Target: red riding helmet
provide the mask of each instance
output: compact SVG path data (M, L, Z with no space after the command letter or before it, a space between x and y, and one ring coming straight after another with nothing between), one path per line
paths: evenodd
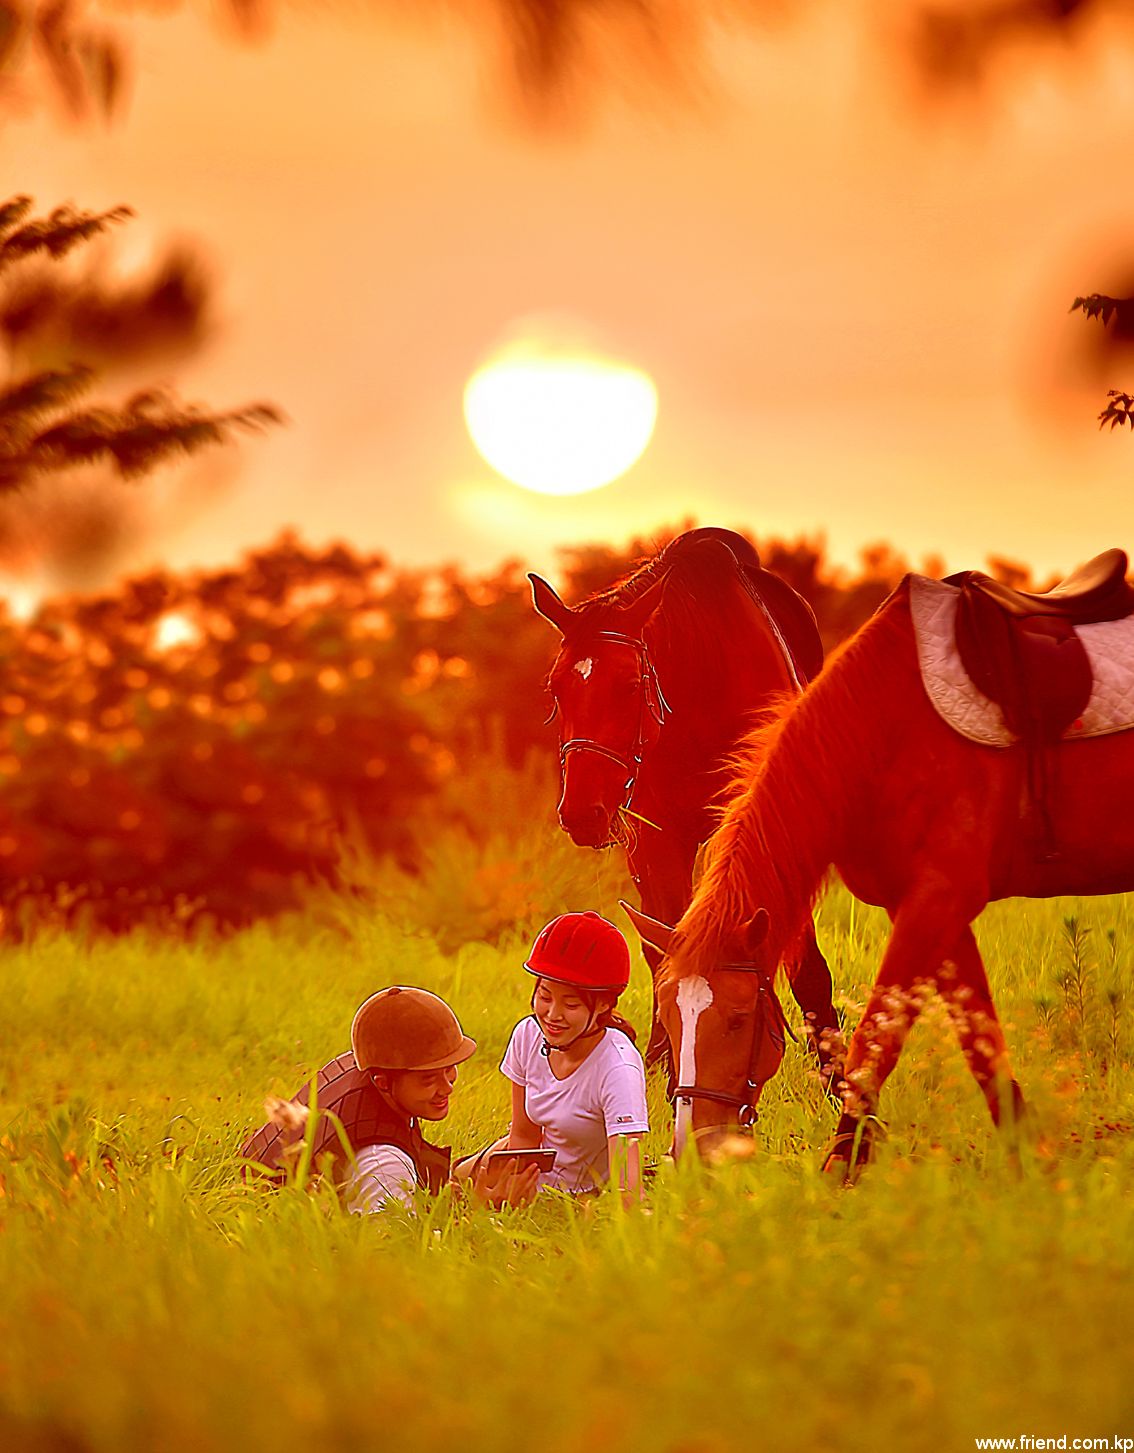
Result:
M617 927L593 911L565 913L550 921L538 934L524 967L535 976L590 992L622 993L630 981L630 955L626 940Z

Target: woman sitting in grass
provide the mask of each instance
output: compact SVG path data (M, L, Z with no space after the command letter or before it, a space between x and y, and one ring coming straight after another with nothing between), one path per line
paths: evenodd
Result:
M476 1051L475 1041L464 1035L452 1009L440 997L419 988L392 986L369 997L357 1011L351 1029L351 1049L322 1068L316 1078L318 1119L312 1139L310 1164L326 1169L328 1158L349 1210L362 1214L377 1211L393 1201L409 1207L419 1187L436 1194L450 1179L451 1150L425 1141L419 1122L445 1119L460 1065ZM310 1088L308 1084L290 1101L272 1103L272 1119L244 1145L241 1155L267 1169L269 1180L279 1185L287 1178L287 1161L302 1153ZM530 1202L536 1191L536 1169L498 1162L481 1167L467 1180L478 1199L493 1206Z
M551 921L540 932L523 967L536 978L530 1014L515 1027L500 1068L513 1085L511 1130L490 1151L543 1149L555 1152L554 1166L539 1175L539 1186L577 1194L600 1189L615 1176L630 1201L641 1195L640 1139L648 1130L644 1063L634 1044L634 1030L616 1011L617 1000L629 983L630 957L626 940L616 927L594 912L564 914ZM481 1164L484 1154L458 1168L458 1178Z

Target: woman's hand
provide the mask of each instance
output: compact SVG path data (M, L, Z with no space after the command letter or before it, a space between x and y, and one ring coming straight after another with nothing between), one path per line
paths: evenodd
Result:
M532 1203L538 1190L539 1169L535 1164L520 1167L516 1161L499 1156L489 1159L478 1168L471 1180L472 1191L482 1203L496 1210L505 1205L522 1206Z

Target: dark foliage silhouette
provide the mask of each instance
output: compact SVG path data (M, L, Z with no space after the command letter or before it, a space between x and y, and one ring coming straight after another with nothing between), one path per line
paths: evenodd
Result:
M555 732L542 721L547 658L546 626L532 611L523 565L514 561L487 575L397 570L383 557L337 546L315 551L287 534L228 570L140 575L105 593L50 598L27 623L0 613L0 908L10 935L63 921L120 931L142 921L236 925L295 907L313 882L348 888L358 846L414 870L440 822L453 821L482 838L518 826L478 810L461 785L486 766L504 775L543 753L550 772ZM787 576L810 582L824 636L831 644L861 623L910 566L884 545L867 552L857 576L826 564L821 541L763 541L758 549ZM585 545L563 552L562 589L572 600L612 582L683 529L623 547ZM1018 583L1033 584L1025 567L993 562Z

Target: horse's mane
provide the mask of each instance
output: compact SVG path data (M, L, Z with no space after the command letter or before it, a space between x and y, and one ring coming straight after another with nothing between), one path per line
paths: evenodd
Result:
M594 592L575 608L581 625L610 609L630 605L666 573L672 571L670 583L678 593L682 593L683 566L697 560L697 547L710 540L723 544L730 550L739 568L759 569L759 559L756 549L748 540L732 531L716 528L702 528L686 532L670 541L653 556L637 564L627 574L607 588Z
M763 907L771 920L769 947L779 957L797 933L820 891L842 835L854 818L858 786L885 768L895 692L906 688L900 632L908 639L905 660L917 686L907 592L900 587L864 626L832 655L821 674L802 696L787 695L774 704L740 746L720 825L706 846L703 870L689 907L681 921L676 955L667 961L667 971L680 978L709 968L730 935Z
M701 677L718 677L728 668L737 643L729 620L752 603L746 578L760 567L756 550L743 537L722 529L702 529L688 532L667 543L656 555L642 563L613 585L592 594L574 608L574 619L568 631L567 644L573 646L600 630L616 628L618 611L632 605L662 577L666 582L661 604L648 626L649 641L660 662L669 657L682 675L687 670ZM727 546L729 553L701 548L710 540ZM733 568L721 568L731 558Z

